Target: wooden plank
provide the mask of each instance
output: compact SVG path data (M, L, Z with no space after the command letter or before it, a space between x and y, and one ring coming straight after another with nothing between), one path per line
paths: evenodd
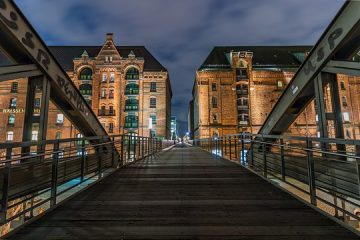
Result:
M155 158L145 159L122 169L85 191L40 219L19 230L16 234L10 235L5 239L151 239L290 239L359 239L356 235L284 192L240 166L225 160L217 158L197 148L176 148L164 153Z

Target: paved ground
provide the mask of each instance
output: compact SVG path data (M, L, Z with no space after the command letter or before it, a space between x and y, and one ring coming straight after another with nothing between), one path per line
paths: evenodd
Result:
M9 239L166 239L268 239L273 240L312 239L331 240L360 239L357 236L298 201L240 166L222 159L215 158L203 151L196 148L178 146L172 150L163 153L155 159L144 160L120 170L100 183L84 192L39 220L27 226Z

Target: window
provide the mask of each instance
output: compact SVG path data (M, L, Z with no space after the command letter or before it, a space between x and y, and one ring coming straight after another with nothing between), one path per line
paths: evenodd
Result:
M127 99L125 102L125 111L137 111L138 109L138 100L134 98L129 98L131 99Z
M342 96L342 103L343 107L346 107L347 105L347 101L346 96Z
M137 84L131 83L129 84L127 84L125 90L125 95L135 95L139 94L139 86Z
M217 101L216 97L212 97L212 106L213 108L217 108Z
M79 86L79 90L81 94L87 96L92 95L92 85L90 84L82 84Z
M349 122L350 120L349 113L347 112L343 112L343 121L345 122Z
M89 68L84 68L80 73L79 79L82 80L92 80L92 75L93 73L91 69Z
M115 80L115 73L111 72L113 73L110 73L110 82L114 82Z
M109 115L115 115L115 112L113 106L109 106Z
M346 129L346 135L347 139L351 139L351 133L349 129Z
M150 108L156 108L156 98L152 98L154 97L150 98Z
M212 83L212 91L217 91L217 84L216 83Z
M102 78L102 82L107 82L107 73L103 73Z
M38 139L38 130L33 130L32 133L31 140L33 141L37 141Z
M243 79L247 79L248 78L247 69L236 69L236 76L237 80Z
M280 80L278 80L277 83L277 87L278 89L282 89L283 87L283 82Z
M55 138L56 139L61 139L61 133L59 130L57 133L56 131Z
M150 92L156 92L156 82L151 82L150 85Z
M113 133L114 125L113 123L109 123L109 133Z
M17 93L18 91L18 82L13 82L11 85L11 93Z
M105 58L105 62L108 62L109 61L109 57L107 55Z
M101 116L105 115L106 111L106 107L105 106L101 106L100 115L103 115Z
M340 85L341 90L345 90L346 88L345 89L345 84L343 80L342 82L341 80Z
M59 124L63 124L64 120L64 115L62 114L57 114L56 123Z
M34 105L35 108L40 108L41 104L41 102L40 98L35 98Z
M150 117L152 120L152 124L155 125L157 124L157 118L156 114L151 114Z
M14 137L14 132L12 131L8 131L6 135L6 140L9 141L13 141Z
M218 121L218 119L217 114L213 114L213 123L217 123Z
M125 79L128 80L138 80L139 78L139 71L135 68L133 67L129 69L126 73Z
M112 63L113 58L111 55L109 58L110 63L111 61Z
M134 115L129 115L125 117L125 128L137 128L138 126L138 117Z
M110 89L109 92L109 99L113 99L114 97L114 89Z
M8 117L8 124L10 125L14 125L15 121L15 115L14 114L10 114Z
M16 108L17 106L17 102L16 98L11 98L10 101L10 108Z
M102 89L101 92L101 98L104 99L106 98L106 89Z

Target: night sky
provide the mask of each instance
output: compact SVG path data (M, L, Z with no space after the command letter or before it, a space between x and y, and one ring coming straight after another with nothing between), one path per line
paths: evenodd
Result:
M314 44L343 4L345 0L60 0L16 0L16 2L29 20L48 45L99 45L103 44L106 32L114 32L115 44L120 45L144 45L169 71L173 91L172 108L172 115L177 116L180 126L180 134L184 134L187 130L187 111L196 70L201 64L214 46L225 45L295 45Z

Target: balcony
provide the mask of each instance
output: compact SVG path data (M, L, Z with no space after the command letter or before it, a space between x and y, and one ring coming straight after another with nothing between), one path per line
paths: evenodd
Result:
M116 111L115 110L105 109L100 109L98 112L98 116L114 116L116 115Z

